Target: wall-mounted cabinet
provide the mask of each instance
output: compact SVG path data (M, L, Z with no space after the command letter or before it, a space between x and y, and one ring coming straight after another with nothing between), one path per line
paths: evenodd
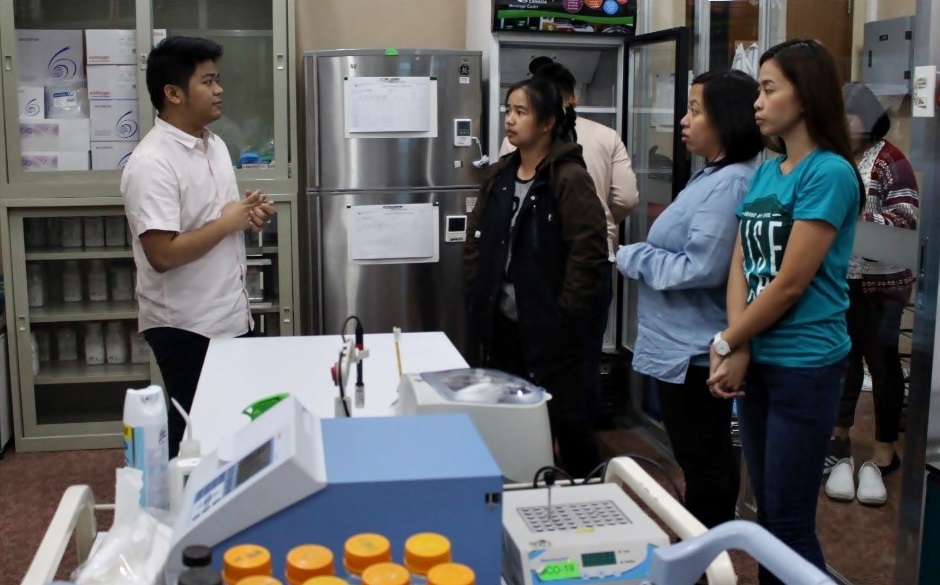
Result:
M122 168L134 146L153 126L155 114L146 86L146 60L153 46L167 36L205 36L223 44L224 54L219 63L224 88L223 117L210 127L227 142L240 189L261 189L276 203L277 216L262 234L246 234L252 311L257 330L268 336L296 334L297 268L297 182L291 168L297 140L292 121L296 111L296 85L288 48L294 46L294 0L0 0L0 139L0 217L16 439L19 451L120 446L120 419L125 389L159 381L159 373L136 332L135 270L119 187Z

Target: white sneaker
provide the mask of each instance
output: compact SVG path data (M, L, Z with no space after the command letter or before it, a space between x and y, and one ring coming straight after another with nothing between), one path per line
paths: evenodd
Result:
M850 457L841 459L833 468L825 485L825 492L831 499L842 501L850 501L854 500L856 496L856 492L854 480L854 459Z
M859 481L857 493L857 498L860 503L871 506L880 506L885 504L887 500L887 492L883 480L881 472L877 465L870 461L866 461L861 467L859 471Z

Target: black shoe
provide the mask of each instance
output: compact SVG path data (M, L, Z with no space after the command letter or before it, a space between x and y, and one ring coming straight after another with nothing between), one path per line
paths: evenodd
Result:
M828 475L834 466L841 460L851 456L851 441L849 437L841 438L833 436L828 444L826 457L824 463L824 475Z
M885 466L877 466L881 472L882 477L884 477L900 468L901 462L897 452L895 452L889 465Z

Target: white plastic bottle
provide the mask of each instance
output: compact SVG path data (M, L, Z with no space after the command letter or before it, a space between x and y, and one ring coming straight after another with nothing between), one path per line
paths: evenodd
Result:
M177 514L181 506L183 493L189 477L198 466L201 461L201 452L200 443L192 439L192 424L185 410L176 400L171 398L171 402L186 422L186 438L180 442L178 456L169 461L168 471L169 507L171 518Z
M40 366L39 352L39 348L35 332L30 333L31 362L32 373L34 377L38 375Z
M105 341L102 324L98 322L91 322L86 324L85 329L84 343L85 353L85 360L87 365L101 365L105 363L106 359Z
M168 487L168 460L167 409L162 388L155 385L142 389L127 389L123 412L125 465L141 470L143 474L143 486L140 503L142 508L169 510Z
M78 260L67 260L64 264L62 275L63 289L63 300L66 302L81 302L83 298L81 270Z
M128 362L128 352L129 344L127 335L124 329L124 324L119 321L112 321L107 324L105 340L106 354L107 363L112 364L122 364Z

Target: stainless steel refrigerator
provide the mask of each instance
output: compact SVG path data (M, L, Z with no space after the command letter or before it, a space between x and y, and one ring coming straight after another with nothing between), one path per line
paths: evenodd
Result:
M481 53L470 50L336 50L304 54L307 193L303 201L302 260L305 269L306 333L337 334L349 314L358 316L367 332L391 332L396 325L404 331L444 331L460 349L465 339L462 251L468 214L475 202L480 173L482 113Z

